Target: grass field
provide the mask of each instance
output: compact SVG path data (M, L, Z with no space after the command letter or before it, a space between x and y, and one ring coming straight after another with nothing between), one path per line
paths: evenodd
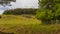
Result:
M13 32L15 34L60 34L60 24L56 24L48 25L41 25L41 21L37 20L34 16L28 15L32 17L27 17L23 15L2 15L2 18L0 20L0 31L8 33L12 33Z
M23 26L28 25L34 24L33 25L37 24L41 24L41 22L35 18L36 17L29 15L31 16L27 18L25 15L3 15L1 16L2 18L0 20L0 31L7 32L16 32L14 31L20 29L18 28L23 28ZM28 16L28 15L27 14L27 16ZM21 33L22 33L22 32L21 31Z
M28 24L39 24L41 22L34 17L35 16L31 16L31 15L26 17L25 15L2 15L2 18L0 20L0 24L25 24L23 25Z

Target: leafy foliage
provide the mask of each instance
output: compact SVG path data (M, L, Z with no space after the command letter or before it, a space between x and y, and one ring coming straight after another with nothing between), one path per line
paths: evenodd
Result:
M58 22L59 24L60 20L60 0L41 0L39 3L40 6L37 12L36 13L36 17L43 22L44 21L46 21L47 24L48 20L51 24L53 19L54 20L56 20L53 22L57 23Z

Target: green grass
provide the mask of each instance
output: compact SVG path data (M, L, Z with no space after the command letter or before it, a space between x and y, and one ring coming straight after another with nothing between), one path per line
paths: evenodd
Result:
M48 25L41 25L41 21L37 20L33 15L32 18L27 18L22 15L2 15L2 18L0 20L0 31L5 32L9 33L7 32L13 32L15 34L60 34L60 24L56 24ZM30 16L31 16L31 15L30 14Z

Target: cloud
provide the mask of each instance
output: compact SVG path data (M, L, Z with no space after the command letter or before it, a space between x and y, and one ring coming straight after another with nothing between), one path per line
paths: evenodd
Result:
M15 8L38 8L38 0L16 0L16 3L12 3L12 7Z

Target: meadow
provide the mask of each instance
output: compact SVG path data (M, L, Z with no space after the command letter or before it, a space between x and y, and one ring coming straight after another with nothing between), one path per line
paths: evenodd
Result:
M8 33L21 34L60 34L60 24L56 24L46 25L42 25L40 20L36 19L35 16L29 15L30 17L27 18L26 16L29 16L27 15L1 15L2 18L0 18L0 31L3 32Z
M30 15L30 17L27 18L28 15L1 15L1 18L0 18L0 25L1 27L0 27L1 28L0 31L9 32L11 30L11 28L13 28L12 30L14 31L19 26L19 28L18 29L22 27L23 25L29 25L29 24L40 24L41 22L35 18L35 17ZM20 27L21 26L21 27ZM16 27L16 28L15 27ZM6 28L6 29L5 28ZM15 29L14 28L15 28Z

